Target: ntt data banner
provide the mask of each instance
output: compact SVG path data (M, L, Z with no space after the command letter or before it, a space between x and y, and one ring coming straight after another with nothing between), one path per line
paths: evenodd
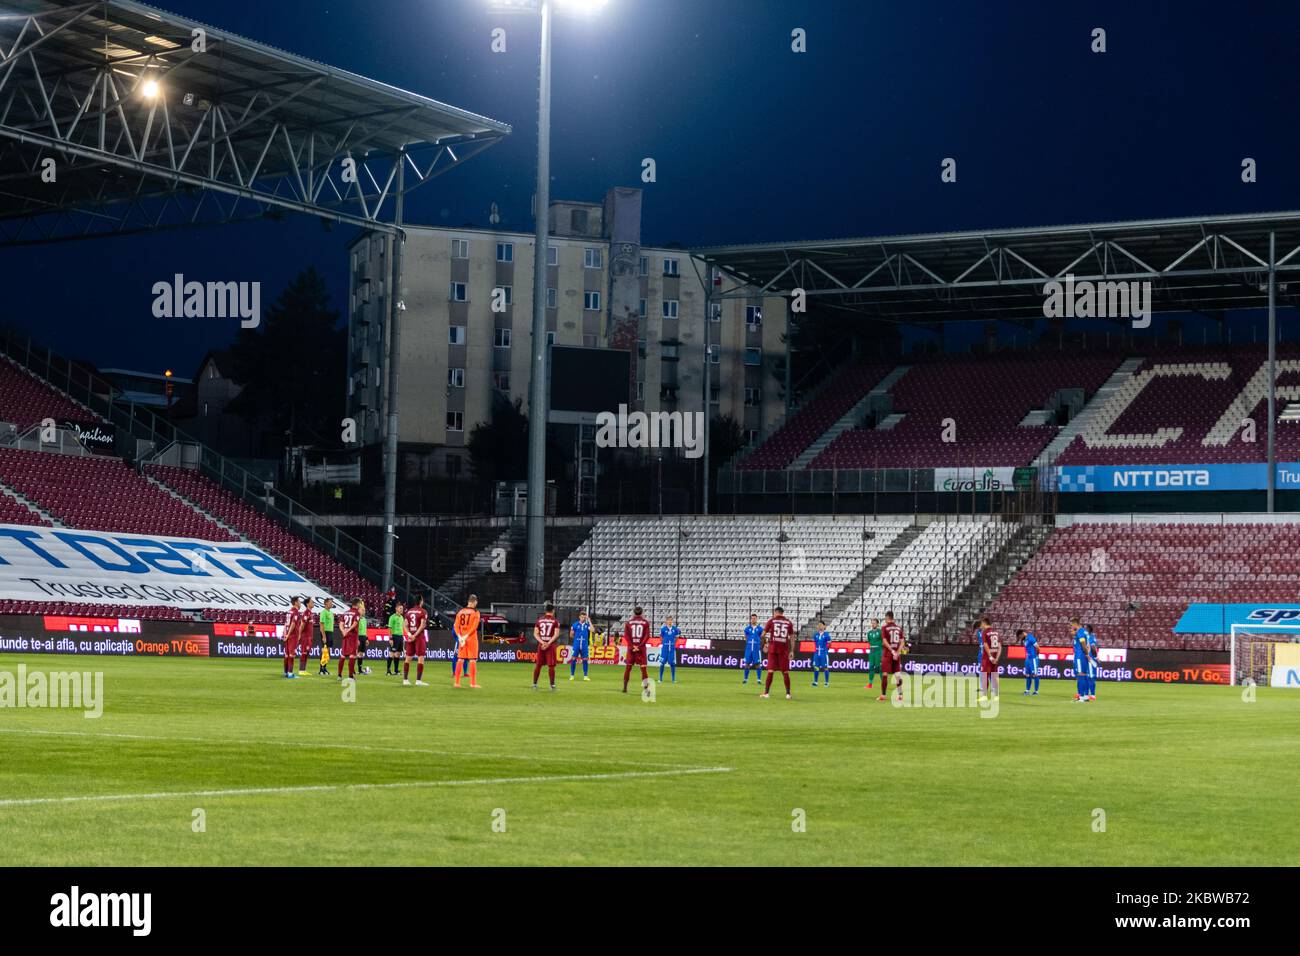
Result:
M1263 463L1240 463L1236 464L1113 466L1060 466L1055 469L1058 492L1184 491L1212 491L1261 490L1267 487L1267 465ZM1300 490L1300 463L1278 463L1276 487L1283 490Z
M254 546L240 542L215 542L192 539L0 524L0 599L23 601L73 601L91 604L136 605L168 605L188 609L220 607L263 609L287 608L293 595L326 597L317 587Z

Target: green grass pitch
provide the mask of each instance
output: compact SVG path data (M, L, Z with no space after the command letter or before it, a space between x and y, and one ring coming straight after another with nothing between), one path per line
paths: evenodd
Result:
M26 657L0 657L0 670L102 670L105 710L98 720L67 710L0 709L0 865L243 865L272 864L595 865L1294 864L1300 857L1299 694L1263 688L1247 703L1239 688L1104 684L1096 704L1071 703L1072 684L1045 681L1040 697L1025 699L1022 682L1006 680L997 718L981 719L973 709L898 709L875 700L858 676L836 675L830 687L813 689L807 673L795 676L795 700L763 699L733 671L679 669L678 684L660 686L654 704L620 692L621 669L593 665L591 683L570 682L565 668L558 693L530 691L531 667L483 664L480 690L451 690L449 664L430 664L431 687L405 688L373 666L348 704L334 679L282 680L277 662ZM1105 832L1094 832L1097 808L1105 813Z

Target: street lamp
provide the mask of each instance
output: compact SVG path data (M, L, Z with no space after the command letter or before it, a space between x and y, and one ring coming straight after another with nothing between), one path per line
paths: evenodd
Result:
M551 9L557 8L566 13L593 14L604 8L609 0L488 0L490 9L504 13L539 13L541 18L539 88L537 182L534 214L536 226L532 328L532 352L529 409L529 439L527 497L527 541L525 587L529 598L540 597L544 586L546 432L548 415L547 376L548 351L545 307L548 248L551 76Z

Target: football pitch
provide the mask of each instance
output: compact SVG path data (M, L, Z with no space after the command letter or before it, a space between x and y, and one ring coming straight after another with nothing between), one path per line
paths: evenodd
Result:
M1037 698L1022 698L1023 681L1005 680L996 718L970 708L900 708L877 702L859 675L840 674L814 690L806 671L793 675L795 700L785 701L778 676L767 701L735 671L679 669L679 683L659 686L655 702L642 702L635 672L628 696L620 693L622 668L592 666L592 682L570 682L564 668L557 693L530 690L531 667L515 664L480 665L481 690L453 690L446 662L426 667L430 687L403 687L373 663L348 703L334 678L282 679L278 662L12 656L0 657L0 671L102 671L104 710L97 720L70 709L0 708L0 865L949 865L1294 865L1300 858L1299 695L1263 688L1247 703L1240 688L1102 684L1097 704L1072 703L1073 683L1045 681Z

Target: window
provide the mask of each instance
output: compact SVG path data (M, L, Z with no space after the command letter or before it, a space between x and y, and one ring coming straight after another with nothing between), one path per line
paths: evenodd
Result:
M600 311L600 293L597 291L586 291L584 294L584 310L591 311Z
M677 299L664 299L662 305L662 314L663 318L670 318L674 319L678 317L679 303Z
M551 309L557 308L558 300L558 294L556 289L552 288L548 288L546 291L546 308Z
M759 431L752 429L744 431L746 445L752 447L757 443Z
M547 342L548 346L554 346L556 339L556 331L547 331Z
M639 260L639 275L643 277L648 276L648 257L642 256Z
M459 432L463 431L463 412L459 411L448 411L446 414L446 427L448 431L452 431Z
M637 339L637 349L639 357L644 358L646 354L646 339Z
M510 373L507 371L493 371L493 384L495 389L504 392L509 392L510 388Z
M511 338L512 330L508 328L495 329L494 340L494 345L498 348L511 348Z
M635 384L635 400L639 402L644 401L644 381L637 381Z
M583 335L583 347L588 348L597 348L597 339L595 335Z
M464 345L466 340L466 326L453 325L449 327L449 345Z
M755 306L746 306L745 316L747 328L752 331L757 329L761 326L762 320L762 311L761 307Z
M469 242L465 239L451 239L451 257L454 259L468 259L469 255Z
M513 243L505 242L499 242L497 245L497 262L513 262Z
M467 301L467 284L459 282L451 282L450 287L449 297L451 301L459 302L463 302Z
M710 319L714 322L720 322L722 317L722 307L720 303L710 303Z
M586 248L584 251L584 267L591 269L598 269L602 268L602 254L600 249L594 248Z
M744 405L748 407L756 407L761 405L762 395L761 389L757 388L747 387L745 390Z
M513 305L512 286L497 286L496 289L501 289L504 293L504 305L509 306Z
M558 266L558 249L556 246L548 244L547 253L547 262L548 266Z
M679 275L679 260L675 258L665 258L663 261L663 275L666 277L675 277Z
M666 342L661 344L661 359L666 360L677 360L679 357L679 346L676 342L670 343Z
M748 366L757 366L761 365L762 359L762 354L761 349L755 348L746 348L744 363Z
M453 367L448 369L448 387L455 388L463 388L465 383L465 368Z
M570 221L571 231L577 234L581 234L586 232L588 228L588 211L576 209L570 211Z
M639 315L644 317L647 313L647 300L642 297L639 301Z
M720 364L720 348L715 345L709 347L710 359L710 364Z

